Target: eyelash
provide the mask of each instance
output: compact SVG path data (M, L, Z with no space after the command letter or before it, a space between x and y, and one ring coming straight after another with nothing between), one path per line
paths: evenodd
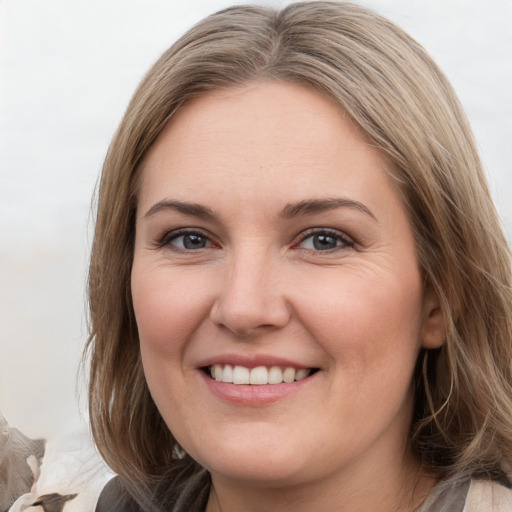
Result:
M158 247L161 248L168 246L172 246L173 250L179 252L194 252L198 249L181 248L176 247L172 245L172 242L182 237L182 238L195 236L199 238L203 239L212 246L215 247L215 244L211 240L209 236L200 230L192 229L183 229L181 230L166 232L158 243ZM199 249L203 249L208 247L200 247Z
M354 247L355 243L350 237L342 232L332 229L318 228L314 228L303 233L301 233L299 241L292 247L295 249L304 250L314 252L321 252L330 253L336 251ZM309 239L322 236L335 240L337 244L335 247L321 250L322 249L309 249L300 247L300 245Z
M352 238L342 232L336 230L323 228L312 228L300 234L297 242L292 245L293 249L301 250L318 253L329 253L349 248L353 248L355 244ZM208 248L213 248L217 247L209 235L200 230L194 229L181 229L176 231L166 232L157 245L158 248L168 247L177 252L189 253ZM334 240L337 246L324 249L299 247L301 244L315 237L323 237ZM197 248L177 247L171 244L180 238L184 239L188 236L197 238L203 240L206 246Z

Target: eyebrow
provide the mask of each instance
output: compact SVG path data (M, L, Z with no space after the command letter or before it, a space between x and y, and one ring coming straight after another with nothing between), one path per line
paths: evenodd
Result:
M186 215L194 216L199 218L211 220L217 218L213 211L209 208L199 204L172 200L164 200L154 204L146 213L144 217L150 217L162 211L169 210L173 210Z
M351 208L361 212L377 220L374 214L363 204L357 201L346 198L329 198L327 199L316 199L306 200L295 203L288 203L281 211L279 216L285 219L291 219L297 217L311 215L339 208ZM210 208L196 203L192 203L174 200L164 200L156 203L146 212L145 217L150 217L162 211L169 210L173 210L183 214L209 220L213 220L218 217Z
M364 204L354 200L346 198L329 198L325 199L318 199L306 200L295 203L290 203L284 207L280 214L281 217L288 219L301 216L313 215L322 212L339 208L349 208L354 209L367 215L376 220L378 219L375 216Z

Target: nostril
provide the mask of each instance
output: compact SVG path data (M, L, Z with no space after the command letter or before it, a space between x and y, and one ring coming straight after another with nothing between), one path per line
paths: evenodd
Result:
M287 302L276 289L266 291L264 286L255 278L251 278L251 283L247 285L247 279L241 278L236 279L233 277L224 284L220 295L212 306L210 312L210 319L219 327L230 331L243 339L256 333L284 327L290 321L290 312Z

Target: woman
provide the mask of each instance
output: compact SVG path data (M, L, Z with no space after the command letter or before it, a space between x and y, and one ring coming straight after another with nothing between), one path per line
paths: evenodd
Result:
M297 510L463 511L512 509L507 469L512 461L511 359L512 351L510 256L487 188L468 123L450 85L422 48L393 24L358 5L331 2L305 2L279 10L238 6L215 14L194 27L161 57L139 86L109 149L100 185L97 222L90 269L91 355L90 405L92 428L98 448L118 476L103 491L96 510L178 510L182 511Z

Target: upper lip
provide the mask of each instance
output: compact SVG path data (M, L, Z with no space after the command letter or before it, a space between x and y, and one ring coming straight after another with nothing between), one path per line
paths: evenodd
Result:
M252 355L243 354L222 354L220 355L212 356L200 361L197 366L200 368L205 368L217 364L247 367L251 369L260 366L264 366L268 367L277 366L284 368L289 367L297 369L302 369L313 368L314 366L289 359L277 356L256 354Z

